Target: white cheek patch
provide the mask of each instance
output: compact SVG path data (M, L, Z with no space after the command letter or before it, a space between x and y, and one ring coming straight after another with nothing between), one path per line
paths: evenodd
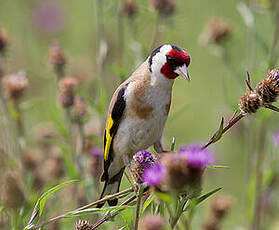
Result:
M165 45L160 48L160 52L159 52L154 56L153 56L151 69L153 73L160 73L160 71L163 65L167 62L166 55L172 48L171 45Z

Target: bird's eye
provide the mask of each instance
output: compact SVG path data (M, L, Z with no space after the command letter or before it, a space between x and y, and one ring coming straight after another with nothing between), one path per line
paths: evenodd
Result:
M175 58L174 60L171 56L167 55L167 62L174 68L175 68L179 65L178 64L175 60Z

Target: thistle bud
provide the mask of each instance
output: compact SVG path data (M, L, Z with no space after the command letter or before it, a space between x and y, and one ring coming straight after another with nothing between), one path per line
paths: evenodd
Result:
M8 35L6 31L7 30L5 30L2 28L0 28L0 54L3 54L1 55L5 54L8 44Z
M267 104L275 102L277 97L279 94L279 71L276 69L272 69L274 70L269 71L267 75L267 77L257 84L256 88L256 92L260 95L263 101L263 103Z
M165 220L160 216L156 215L152 215L151 214L147 215L141 220L140 225L140 229L143 230L164 230L167 225Z
M66 108L70 107L74 104L75 92L75 87L77 86L78 82L76 78L70 77L63 77L59 82L59 93L58 98L60 105Z
M221 229L219 227L219 223L215 221L217 220L213 219L209 221L205 223L204 223L201 229L204 230L217 230Z
M55 221L57 222L54 222L50 224L48 229L51 230L60 230L61 228L60 229L60 225L59 221Z
M34 136L36 140L44 147L50 146L49 145L49 140L56 138L59 136L57 131L56 128L53 123L46 122L38 124L35 128L34 132Z
M137 6L135 0L124 0L124 2L123 11L125 15L130 18L134 16L137 10Z
M203 224L202 230L217 230L221 229L221 226L223 218L225 217L230 210L232 205L232 198L227 196L217 196L211 203L211 207L210 218L208 221Z
M187 161L185 156L181 154L177 153L171 153L164 155L162 158L162 163L166 168L166 172L164 176L163 183L167 190L170 191L170 190L178 192L183 192L185 189L185 184L186 186L189 182L189 169L187 166Z
M175 0L151 0L151 6L161 14L161 15L168 16L172 15L175 12L176 6Z
M50 46L49 51L49 55L48 59L50 64L52 65L53 69L59 77L62 77L64 74L64 69L66 64L66 60L65 56L60 47L58 43L56 42L55 42Z
M42 158L42 152L38 151L40 150L30 149L25 149L23 155L23 163L25 168L29 170L33 171L35 170L37 166L41 164L43 159Z
M71 115L73 121L77 123L82 123L84 119L88 114L88 110L87 106L82 98L76 96L74 100L74 102L73 106L72 106L70 111Z
M255 91L251 91L246 93L241 97L239 104L239 107L242 113L247 114L249 114L256 113L259 108L263 105L263 101L261 96L256 92Z
M232 201L231 197L225 196L217 196L211 203L211 215L217 219L221 219L225 217L230 210L232 206Z
M154 166L156 159L153 154L145 150L138 152L134 155L133 160L134 158L134 164L132 168L131 169L133 176L138 184L140 184L143 182L142 177L143 174L146 169L151 167Z
M25 89L28 85L28 80L24 71L23 71L18 72L18 73L10 75L6 75L2 80L4 94L7 99L18 100L22 95Z
M78 220L78 222L76 222L75 226L75 230L90 230L91 228L89 221L85 220Z
M16 175L11 173L7 173L6 177L4 179L4 183L2 184L1 193L1 202L5 207L10 208L16 209L21 207L24 204L25 200L25 196L23 191L18 181L19 177Z
M206 24L204 31L201 36L202 43L203 42L207 44L212 43L219 44L226 38L231 34L231 28L228 23L223 20L224 19L219 19L215 17L211 18Z

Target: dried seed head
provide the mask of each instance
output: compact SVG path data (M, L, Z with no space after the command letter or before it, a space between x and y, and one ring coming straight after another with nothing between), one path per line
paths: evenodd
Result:
M14 209L19 208L24 204L25 200L25 196L23 191L18 181L20 177L17 175L13 173L7 173L7 174L4 178L4 183L2 184L1 193L1 202L5 207Z
M175 12L176 6L175 0L151 0L151 6L156 10L162 15L167 16L171 15Z
M49 122L39 123L35 128L34 133L35 138L39 141L38 142L41 144L45 147L47 146L45 145L49 145L49 140L53 139L58 137L58 133L54 124Z
M166 226L166 222L161 216L148 214L141 220L140 225L140 229L143 230L164 230Z
M60 222L58 221L56 221L50 224L48 229L51 230L60 230L61 229L60 226Z
M5 29L1 28L0 29L0 54L5 54L8 44L8 35Z
M221 219L225 216L227 215L227 214L230 210L232 206L232 198L227 196L217 196L211 203L211 210L212 216L216 218L217 219Z
M48 59L50 64L51 64L53 68L56 73L60 77L64 75L64 69L66 64L66 60L65 56L60 47L58 43L56 42L55 42L50 46L49 51L49 55Z
M219 227L219 223L214 219L213 219L209 221L205 223L204 223L201 229L202 230L217 230L221 229Z
M274 70L269 71L267 75L267 77L257 84L256 88L256 92L260 95L263 100L264 103L267 104L275 102L277 97L279 94L279 71L276 69L272 69Z
M4 94L7 99L17 100L18 99L21 97L25 89L28 85L28 80L25 72L24 71L20 71L20 72L11 75L7 75L2 79L3 87Z
M52 147L49 151L48 158L41 163L41 164L36 167L34 174L34 185L36 189L40 189L43 185L49 182L54 179L56 179L64 175L64 166L60 151L57 147Z
M131 171L138 184L139 182L139 184L143 182L142 177L143 174L145 170L153 166L154 166L156 159L153 154L145 150L144 150L136 153L133 158L134 159L134 163L131 169Z
M38 151L40 150L32 149L25 149L23 155L23 163L25 168L29 170L34 171L38 165L39 166L42 162L43 160L42 157L42 152Z
M124 0L124 4L123 9L124 14L131 18L132 17L134 16L137 10L137 6L135 0Z
M231 32L231 28L228 23L224 21L224 19L213 17L213 18L207 21L204 31L201 36L202 43L203 42L207 44L212 43L218 44L221 43L224 39L230 36Z
M252 91L245 93L241 98L239 103L239 107L242 113L247 114L249 114L256 113L259 108L263 105L263 101L261 97L258 93L254 91Z
M74 104L75 92L75 87L77 86L78 82L76 78L70 77L65 77L60 80L59 81L59 93L58 98L60 105L66 108L71 106Z
M88 110L87 106L82 98L76 96L74 100L74 102L73 106L72 106L70 111L71 115L73 121L77 123L82 123L84 119L88 114Z
M78 222L76 222L75 226L75 230L89 230L91 229L89 221L85 220L78 220Z

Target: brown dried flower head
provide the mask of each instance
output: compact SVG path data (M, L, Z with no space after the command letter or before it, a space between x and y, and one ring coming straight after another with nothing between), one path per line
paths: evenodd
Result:
M74 122L78 123L82 123L84 119L88 114L88 108L83 99L77 96L76 96L74 100L74 103L72 107L71 108L71 112L70 110L71 116Z
M21 71L15 74L7 75L2 79L3 87L4 94L7 99L17 100L18 99L21 97L25 89L28 85L28 80L25 72L23 71Z
M279 72L277 69L273 69L267 73L267 77L257 84L256 88L256 92L260 95L263 100L264 103L267 104L275 102L279 94Z
M56 222L51 223L49 226L48 230L60 230L61 229L60 224L60 222L58 221L54 221Z
M44 122L39 124L35 127L34 132L35 139L37 139L39 143L43 145L44 147L47 145L49 145L49 140L53 139L58 137L59 135L54 124L50 122Z
M56 147L52 147L49 151L47 158L36 167L34 174L34 185L36 189L40 189L43 185L49 182L62 176L63 176L64 172L64 167L63 160L61 156L60 149Z
M263 105L263 101L261 97L257 92L253 91L250 91L246 93L241 97L239 104L239 107L242 113L247 114L249 114L256 113L261 106Z
M41 164L43 160L42 156L42 152L40 150L34 149L25 149L23 153L23 163L25 168L29 170L33 171Z
M213 216L217 219L221 219L226 215L227 215L230 210L231 210L232 204L232 198L228 196L217 196L211 203L211 210L212 216Z
M89 221L85 220L78 220L78 222L76 222L75 226L75 230L89 230L91 229Z
M25 196L23 191L18 181L20 177L18 177L18 175L14 173L7 173L5 177L4 176L4 181L2 185L1 192L1 202L5 207L14 209L19 208L24 204L25 200Z
M9 40L8 42L8 35L5 29L1 28L0 29L0 54L5 54L8 44Z
M135 0L124 0L123 10L124 14L128 16L128 17L132 17L136 14L137 10L137 6Z
M64 54L61 48L57 42L55 42L50 46L49 51L49 56L48 58L49 62L52 66L54 70L60 77L63 76L64 72L64 68L66 64L66 59Z
M168 16L172 15L175 12L176 6L175 0L151 0L151 6L161 14L161 15Z
M76 78L70 77L65 77L59 80L59 92L58 99L61 106L65 107L69 107L73 105L74 104L75 92L75 87L77 86L78 82Z
M224 40L226 38L230 36L231 32L231 28L228 23L224 21L224 19L213 17L213 18L207 21L204 32L202 33L201 38L202 41L207 44L212 43L218 44Z
M217 221L215 220L217 219L214 219L210 220L202 225L202 226L201 230L217 230L221 229L219 227L220 223Z
M158 215L154 215L148 214L142 219L140 223L140 228L138 229L145 230L164 230L166 226L166 222L162 217Z

